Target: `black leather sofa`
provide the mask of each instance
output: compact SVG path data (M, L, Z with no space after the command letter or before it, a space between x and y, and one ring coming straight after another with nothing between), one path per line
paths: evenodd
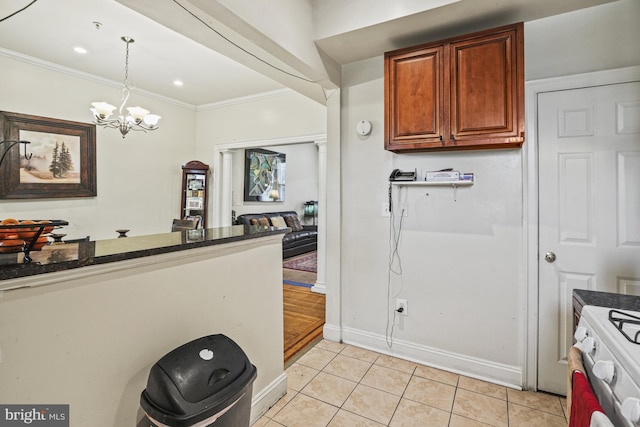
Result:
M298 213L294 211L283 211L279 212L256 213L239 215L236 219L236 224L248 226L261 226L288 227L292 230L283 236L283 259L288 258L308 252L317 250L317 226L302 225Z

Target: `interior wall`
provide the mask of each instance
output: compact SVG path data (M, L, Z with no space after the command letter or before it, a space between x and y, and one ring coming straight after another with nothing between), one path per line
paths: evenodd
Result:
M342 252L346 254L341 261L341 319L345 341L493 380L521 385L525 318L526 266L523 256L523 152L517 149L436 153L394 154L384 150L383 57L378 57L343 66L341 147L342 163ZM620 1L615 3L525 24L525 52L529 51L525 67L525 79L537 78L543 65L547 76L567 73L575 50L581 53L580 61L571 65L571 72L584 72L621 65L613 51L611 40L639 40L638 26L627 25L629 15L638 17L638 2ZM416 187L394 191L396 220L404 212L398 248L402 275L389 274L391 220L380 213L388 203L388 175L395 168L423 171L450 168L475 174L474 186L454 190L442 187ZM609 33L608 37L593 39L593 30L573 23L583 20L593 21L597 18L605 27L596 31ZM394 319L391 315L395 298L408 299L408 316ZM362 138L355 134L355 123L365 118L374 124L370 137ZM555 44L556 53L549 58L537 48ZM565 34L566 25L576 30L569 41L558 42ZM640 58L633 54L626 62L640 63ZM400 271L396 258L393 269ZM629 48L620 47L622 54Z
M391 2L383 0L354 0L347 2L340 0L315 0L314 5L315 18L314 22L316 38L320 39L344 33L421 12L445 6L460 0L395 0Z
M263 141L292 138L326 133L327 108L308 98L292 91L284 91L243 101L211 106L198 110L196 121L196 154L204 163L215 164L214 155L214 146L239 142L256 142L257 147ZM318 186L317 148L312 144L303 144L301 148L292 148L298 145L282 146L282 152L292 150L293 157L287 156L287 197L284 203L263 203L265 207L243 204L243 173L244 169L243 150L233 150L232 177L233 181L232 208L239 214L247 212L279 210L301 210L300 204L317 196ZM313 160L304 155L296 163L292 159L298 157L299 150L306 150L308 154L314 156ZM301 171L301 167L311 168L316 172ZM214 183L215 188L221 189L220 183Z
M326 132L326 107L320 104L292 91L281 91L269 96L263 96L253 99L241 100L234 102L200 108L196 117L196 154L203 158L211 160L213 153L213 146L227 143L249 141L257 141L324 133Z
M98 127L96 141L97 197L79 198L16 200L3 200L0 204L0 218L13 217L20 219L63 219L70 223L60 232L67 233L67 239L89 237L93 240L117 237L116 229L130 229L129 235L143 235L170 231L172 219L179 216L180 204L181 165L192 159L195 146L195 109L138 93L133 91L129 105L139 104L162 116L158 130L146 133L130 132L124 140L117 130ZM88 123L92 121L89 103L104 100L116 104L121 100L121 87L67 73L51 67L46 68L0 54L0 67L2 74L0 81L0 110Z
M280 211L297 211L304 223L312 220L303 217L304 203L311 200L318 201L318 149L314 143L306 143L281 146L271 146L266 149L286 154L286 171L285 200L276 202L244 202L245 150L234 150L233 163L232 208L236 211L236 215L247 213L254 213Z
M343 289L343 327L378 335L379 344L393 340L404 341L508 365L518 365L519 359L517 319L519 315L522 269L521 189L522 181L519 150L417 154L394 154L383 149L383 57L347 65L343 70L343 101L347 106L343 111L342 145L343 167L342 228L343 253L350 253L348 262L343 258L342 283L349 283ZM401 233L398 253L401 260L402 275L387 281L390 250L390 218L382 216L381 211L388 203L389 174L393 168L417 170L422 177L425 171L448 168L475 173L474 186L454 190L448 187L393 188L394 212L397 218L403 217L401 229L398 220L395 226ZM397 319L393 337L387 329L387 321L395 305L389 310L387 294L408 300L408 316ZM354 125L362 118L373 121L373 131L367 140L357 138ZM466 339L472 329L474 339Z
M637 47L637 43L640 38L640 29L637 24L640 13L640 2L633 0L620 0L615 2L580 10L574 12L529 22L525 24L525 50L526 80L532 80L626 67L640 64L640 51Z

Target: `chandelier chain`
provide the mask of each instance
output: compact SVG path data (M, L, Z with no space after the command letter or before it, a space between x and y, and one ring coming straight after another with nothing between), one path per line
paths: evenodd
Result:
M129 89L128 77L129 73L129 46L134 40L130 38L126 37L121 38L125 41L126 45L125 67L124 83L126 88Z

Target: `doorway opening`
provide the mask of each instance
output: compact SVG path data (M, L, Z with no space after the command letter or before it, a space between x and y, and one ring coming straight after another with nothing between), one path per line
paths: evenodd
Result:
M316 258L317 252L313 251L284 260L283 265L283 297L284 331L284 362L286 366L294 362L309 348L322 338L325 320L326 304L326 295L312 292L311 288L316 280Z

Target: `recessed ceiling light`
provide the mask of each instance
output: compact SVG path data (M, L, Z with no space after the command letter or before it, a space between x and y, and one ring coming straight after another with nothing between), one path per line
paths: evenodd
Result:
M174 80L173 84L176 86L180 87L183 86L183 82L180 80Z
M77 53L82 54L86 54L87 52L88 51L84 48L79 46L75 47L72 49Z

